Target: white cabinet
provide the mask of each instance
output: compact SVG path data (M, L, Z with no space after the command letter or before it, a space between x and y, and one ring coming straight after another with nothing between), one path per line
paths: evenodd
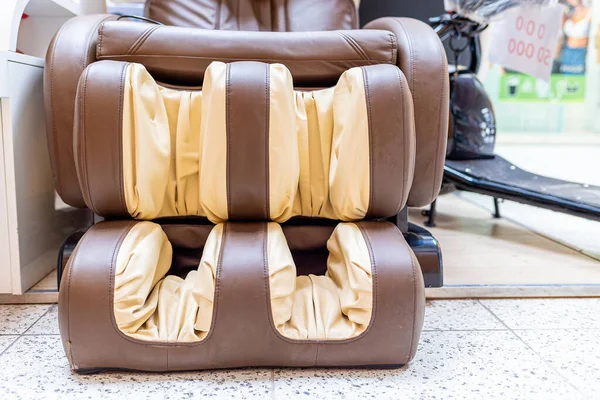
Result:
M47 145L44 116L43 87L44 54L53 34L69 18L81 13L94 12L103 12L105 7L103 0L3 0L0 16L0 294L22 294L55 268L59 247L66 237L73 232L90 224L92 216L89 211L63 207L55 208L55 195ZM24 12L28 14L28 18L21 21L21 17ZM19 54L15 52L17 48L27 54Z
M70 233L91 223L91 216L88 211L66 208L55 210L55 197L45 130L42 82L43 76L43 61L38 58L0 50L0 102L1 120L3 173L0 206L0 237L4 238L0 244L0 293L22 294L55 268L58 250L62 242Z

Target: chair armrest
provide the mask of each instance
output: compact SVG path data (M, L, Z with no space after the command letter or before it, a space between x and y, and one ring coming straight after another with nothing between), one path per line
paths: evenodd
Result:
M398 43L397 65L405 74L413 97L416 133L416 158L414 180L408 200L408 206L424 206L431 203L437 197L442 181L448 131L449 105L449 80L446 54L441 42L433 30L423 22L414 19L385 17L375 20L365 25L364 29L388 30L394 34Z
M80 75L87 65L95 61L98 27L104 21L118 18L113 15L100 14L75 17L66 22L53 38L48 49L44 74L44 88L47 136L50 152L50 157L56 189L64 202L75 207L85 207L78 181L73 156L73 128L75 99L77 87Z

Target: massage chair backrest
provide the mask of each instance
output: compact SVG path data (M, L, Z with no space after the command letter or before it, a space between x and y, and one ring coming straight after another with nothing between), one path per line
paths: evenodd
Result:
M145 16L151 19L167 25L219 30L290 32L358 29L358 15L354 0L176 0L147 0L145 10Z
M446 143L448 118L448 81L446 57L441 43L430 27L419 21L406 18L381 18L366 25L364 30L350 30L358 27L355 0L147 0L145 16L166 24L212 28L207 30L118 21L116 15L86 15L71 19L57 32L48 49L44 81L45 88L46 122L51 163L57 192L66 203L75 207L87 208L78 180L73 154L73 132L75 99L79 78L86 66L98 60L113 60L142 63L159 82L185 86L201 84L203 73L209 63L216 60L226 62L249 60L284 64L292 72L295 86L303 88L321 88L333 86L344 71L353 67L378 64L396 64L405 75L413 98L416 129L416 160L413 183L407 202L408 206L425 206L436 198L441 184ZM270 32L264 30L299 31L310 29L314 32ZM324 30L340 29L334 33ZM190 81L200 79L199 84Z

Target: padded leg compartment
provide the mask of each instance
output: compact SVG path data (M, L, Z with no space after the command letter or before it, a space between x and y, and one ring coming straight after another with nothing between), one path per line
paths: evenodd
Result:
M414 356L423 321L424 299L422 275L414 255L395 226L386 222L341 223L336 226L281 226L276 223L227 223L216 225L160 225L150 222L119 221L98 223L83 237L70 261L61 286L59 304L59 323L66 352L74 370L117 368L157 371L254 366L397 366L405 364ZM314 234L305 235L308 228Z

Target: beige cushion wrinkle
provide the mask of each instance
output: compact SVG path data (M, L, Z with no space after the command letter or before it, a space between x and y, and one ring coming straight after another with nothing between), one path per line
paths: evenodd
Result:
M327 263L327 273L322 276L312 275L296 277L296 269L291 254L280 226L275 223L268 223L267 257L269 266L269 276L271 303L273 318L276 328L284 337L300 340L335 340L356 337L370 324L373 298L371 264L366 244L358 227L351 223L339 223L327 245L330 254Z
M132 64L128 67L124 106L123 159L124 191L128 210L135 219L149 219L172 216L205 216L216 224L229 220L227 110L227 63L213 62L206 71L203 92L169 89L159 86L140 64ZM281 223L294 216L316 217L349 221L364 219L370 206L372 185L370 152L370 122L367 109L363 68L353 68L343 73L335 87L312 91L294 91L291 73L282 64L269 64L268 178L269 214L270 220Z
M296 117L295 100L292 77L288 69L283 64L270 64L269 69L270 80L269 85L269 183L270 219L277 222L283 222L292 217L294 201L297 194L300 170L296 126Z
M201 203L207 218L216 223L228 220L227 183L227 177L226 173L227 157L226 110L226 64L219 62L212 62L206 71L203 89L204 99L201 112L204 116L201 127L202 141L202 159L200 169L200 190L203 194L201 198Z
M114 294L114 313L117 326L126 335L143 340L169 342L195 342L203 340L209 332L212 323L217 269L223 235L223 224L216 225L209 235L197 270L190 271L185 278L167 274L172 263L172 248L160 225L150 222L139 222L129 231L118 252ZM359 227L352 223L339 223L327 244L330 255L327 262L327 273L322 276L296 276L296 267L280 225L270 221L267 228L267 254L271 308L275 328L285 337L302 340L334 340L355 337L367 328L371 319L373 295L370 257Z
M369 150L370 146L369 137L369 130L363 72L362 68L352 68L343 74L335 88L333 109L334 121L334 129L332 143L329 180L330 188L330 197L333 210L337 218L344 221L364 219L369 207L370 179Z
M169 342L196 342L205 338L211 326L217 264L223 229L222 225L215 226L209 235L198 269L188 273L184 279L174 275L166 275L171 267L172 257L172 248L160 225L150 222L139 222L131 229L125 238L118 252L114 292L114 308L115 320L120 330L127 335L142 340Z
M205 216L200 204L198 184L200 161L200 133L201 113L197 112L202 103L202 92L196 91L175 90L159 86L141 64L130 64L127 70L123 106L123 147L122 151L124 188L125 199L128 211L135 219L152 219L160 217L180 215L190 215Z

